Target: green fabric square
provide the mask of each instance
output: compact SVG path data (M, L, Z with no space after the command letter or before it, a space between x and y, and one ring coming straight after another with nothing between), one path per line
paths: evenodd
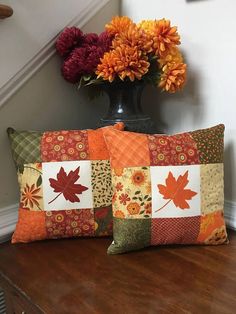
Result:
M126 252L143 248L149 246L151 241L151 219L123 219L113 217L113 229L114 239L113 243L109 247L107 253L110 254L117 254Z
M28 163L41 162L41 156L40 147L41 139L43 134L42 132L28 131L24 131L18 132L11 128L10 127L7 131L11 142L11 146L12 150L13 158L18 168L23 165Z

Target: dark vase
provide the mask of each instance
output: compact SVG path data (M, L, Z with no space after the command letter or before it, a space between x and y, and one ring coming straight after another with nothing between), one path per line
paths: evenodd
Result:
M109 99L109 108L106 116L101 119L99 125L100 127L105 126L112 125L118 122L124 122L125 126L125 130L135 132L151 134L158 133L162 133L157 127L149 116L143 113L141 106L141 95L145 85L142 83L118 83L116 84L103 84L103 91L108 95Z

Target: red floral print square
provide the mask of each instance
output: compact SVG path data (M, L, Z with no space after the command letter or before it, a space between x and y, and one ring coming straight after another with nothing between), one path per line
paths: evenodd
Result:
M48 238L69 237L82 236L94 236L95 228L94 218L94 214L93 209L80 209L78 210L46 211L46 230Z
M41 155L42 161L48 161L46 162L55 161L80 160L89 160L89 155L88 136L87 131L83 130L73 130L69 131L65 130L66 131L52 131L44 132L42 137L41 144Z
M161 166L170 165L187 165L198 164L200 163L199 158L199 154L197 148L197 144L187 132L182 134L178 134L174 136L147 135L150 157L150 162L151 166L157 165Z

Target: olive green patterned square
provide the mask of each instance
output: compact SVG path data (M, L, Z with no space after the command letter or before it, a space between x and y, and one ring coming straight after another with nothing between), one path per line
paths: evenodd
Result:
M18 132L11 128L7 128L9 129L7 131L10 139L13 157L14 160L18 168L25 164L30 163L41 162L42 160L41 161L40 145L43 132L27 131L22 131Z
M195 131L193 131L189 133L190 135L194 140L197 144L197 146L199 153L200 163L202 164L217 163L222 163L223 161L224 145L224 130L225 128L223 124L221 124L214 127Z
M139 249L150 246L151 238L151 218L145 219L123 219L113 217L113 234L114 240L108 249L107 254L117 254Z

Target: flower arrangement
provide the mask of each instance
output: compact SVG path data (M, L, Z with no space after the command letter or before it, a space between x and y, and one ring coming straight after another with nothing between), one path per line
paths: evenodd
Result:
M170 21L165 19L157 20L145 20L137 24L132 21L129 17L123 16L122 17L116 16L105 27L105 31L98 35L94 33L84 34L79 28L75 27L66 28L59 36L56 43L56 47L57 51L63 59L62 70L62 74L65 79L73 84L78 83L79 87L87 85L107 83L112 84L119 82L135 82L140 81L157 86L162 90L173 93L183 88L186 78L186 66L178 46L180 43L180 37L175 26L171 26Z

